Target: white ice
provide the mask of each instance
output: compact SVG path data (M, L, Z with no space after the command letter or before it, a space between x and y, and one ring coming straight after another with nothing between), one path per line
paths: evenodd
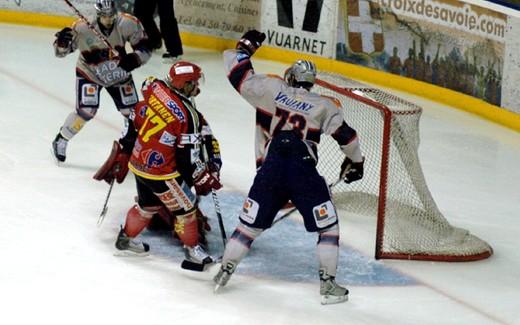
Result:
M411 262L373 259L375 222L369 221L361 224L342 219L342 252L338 276L351 291L350 302L322 307L319 302L318 283L314 276L314 236L306 233L297 221L287 221L286 230L258 239L251 254L219 295L213 294L212 278L217 268L204 273L189 272L179 268L182 251L165 236L145 235L158 246L154 254L145 258L123 258L114 256L113 242L127 210L132 204L135 191L133 177L114 187L105 224L95 227L108 186L91 178L108 154L112 141L120 136L122 119L106 92L102 93L102 104L97 116L69 144L66 163L58 168L51 157L50 144L67 115L74 107L75 53L62 60L54 57L52 45L55 30L0 24L0 199L0 324L7 324L299 324L520 324L520 253L518 249L520 225L520 134L472 115L415 97L401 94L422 106L420 158L430 190L441 210L452 224L465 228L489 242L494 247L494 255L485 261L462 263ZM202 66L207 79L196 102L219 138L224 159L222 199L228 237L237 222L236 215L254 176L254 111L235 92L224 76L220 53L186 47L185 58ZM167 68L156 53L149 63L134 72L137 86L147 75L164 76ZM285 66L273 62L254 60L257 71L281 74ZM214 254L220 253L218 228L213 217L212 246ZM385 275L379 280L373 280L385 272L409 279L401 285ZM213 214L211 202L205 202L205 208Z

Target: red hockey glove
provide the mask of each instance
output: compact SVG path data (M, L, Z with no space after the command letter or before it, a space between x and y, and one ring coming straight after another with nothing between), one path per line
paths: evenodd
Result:
M130 156L129 154L122 152L122 149L120 145L117 141L114 141L111 153L105 162L96 173L93 177L94 179L99 181L103 180L110 184L114 179L119 183L122 183L126 176L128 172L128 163Z
M244 52L250 56L252 56L256 51L262 44L266 37L265 33L260 32L256 30L249 30L243 35L236 45L236 49Z
M360 162L355 162L357 163L352 162L352 160L347 157L346 157L341 166L341 169L340 178L344 180L347 184L358 180L362 179L364 171L364 159Z
M197 195L205 196L210 193L212 189L218 190L223 187L216 175L212 173L206 168L194 181L194 185Z

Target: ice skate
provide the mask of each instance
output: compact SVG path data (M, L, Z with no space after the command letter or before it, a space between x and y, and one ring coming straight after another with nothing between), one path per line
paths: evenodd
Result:
M168 64L173 64L183 59L181 55L175 56L171 54L168 52L167 52L162 55L162 57L163 63Z
M115 255L122 256L145 256L149 255L149 246L148 244L131 238L126 235L123 228L121 228L116 241L115 246L118 250Z
M349 291L345 288L339 285L335 281L335 277L328 275L324 269L320 269L319 273L320 275L320 287L321 303L322 305L340 303L348 300L348 295Z
M181 264L181 268L186 269L192 271L196 271L200 272L205 271L207 266L216 263L216 259L207 253L203 246L201 244L192 247L184 245L185 255L185 259Z
M52 143L52 148L54 156L58 163L63 162L65 161L66 157L66 150L68 142L62 135L61 137L61 133L58 133Z
M236 269L237 263L236 263L232 261L228 261L227 263L223 264L222 265L219 271L215 276L213 280L214 280L215 284L214 292L217 293L220 287L221 287L225 286Z

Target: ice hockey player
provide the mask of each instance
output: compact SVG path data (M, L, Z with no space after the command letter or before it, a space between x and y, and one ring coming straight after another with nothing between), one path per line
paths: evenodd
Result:
M117 53L117 55L92 31L84 20L80 19L74 22L71 28L67 27L56 33L56 38L54 42L55 56L64 57L78 49L80 53L76 65L76 110L68 115L52 143L53 154L58 162L64 162L66 158L66 150L68 142L82 129L85 124L95 116L100 104L100 92L102 88L106 88L120 113L127 119L138 100L138 95L132 78L131 71L147 62L151 55L146 35L140 22L133 16L123 13L118 13L113 0L96 0L95 6L96 16L92 23L95 29L102 34ZM128 42L134 51L127 54L124 46Z
M255 73L251 61L252 56L265 39L265 34L254 30L245 33L234 49L223 52L225 69L232 85L256 110L256 123L257 173L239 217L240 222L227 243L220 270L214 278L215 292L227 283L239 263L248 252L254 240L265 230L270 228L277 213L290 199L303 217L306 231L318 233L317 251L319 259L320 292L323 304L339 303L348 300L348 290L335 282L339 245L339 226L335 207L331 199L328 186L317 170L317 147L321 133L331 135L338 143L345 157L338 175L347 183L362 179L364 163L356 131L344 121L338 101L309 91L315 82L317 72L314 63L306 60L298 60L285 71L285 80L276 76Z
M220 188L219 173L222 164L219 145L203 115L194 107L193 98L199 94L199 81L203 76L201 68L191 62L180 61L172 65L164 81L150 77L143 83L142 91L144 99L136 105L135 113L131 114L126 132L118 142L114 142L114 148L110 156L93 178L99 180L123 182L129 168L135 175L138 196L137 203L129 209L124 227L119 232L115 245L122 255L148 255L149 245L135 239L150 223L152 217L164 207L173 215L172 230L180 239L184 245L186 260L201 265L215 262L199 242L199 226L196 215L201 215L198 205L198 197ZM192 185L195 189L196 195L191 191Z

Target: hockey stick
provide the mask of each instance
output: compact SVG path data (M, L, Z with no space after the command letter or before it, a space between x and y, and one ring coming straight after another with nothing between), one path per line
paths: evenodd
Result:
M108 202L113 188L114 182L115 184L115 179L112 179L112 180L110 183L109 189L107 194L105 200L102 210L100 214L97 222L97 226L100 227L105 217L108 210Z
M218 221L222 239L224 247L226 246L227 238L224 225L219 202L218 199L217 194L215 189L212 189L212 197Z
M288 217L296 211L298 210L296 209L298 208L294 207L292 208L281 216L273 221L272 225L273 225ZM331 189L333 188L343 180L341 179L339 179L333 183L328 185L329 189Z
M112 54L114 54L114 57L119 57L119 52L115 49L112 46L109 42L107 38L97 30L95 28L81 12L68 0L64 0L67 5L72 9L79 18L85 22L90 30L108 47Z

